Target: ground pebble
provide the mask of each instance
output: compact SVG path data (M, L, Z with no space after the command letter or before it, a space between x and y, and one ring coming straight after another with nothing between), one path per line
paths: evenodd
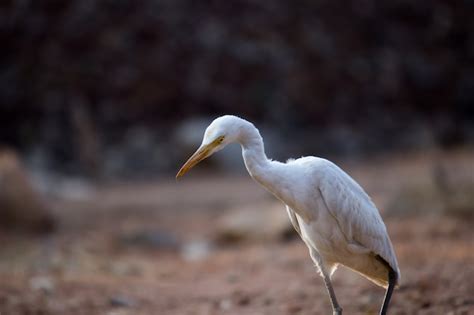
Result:
M110 305L114 307L132 307L136 305L136 301L133 300L133 299L123 296L114 296L109 299L109 301Z
M54 288L54 284L51 278L46 276L36 276L32 278L31 278L29 282L30 288L36 291L42 291L45 293L49 294L53 292Z

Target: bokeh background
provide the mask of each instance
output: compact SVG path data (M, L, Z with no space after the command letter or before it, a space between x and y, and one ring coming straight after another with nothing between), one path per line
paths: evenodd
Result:
M81 0L14 0L0 3L0 243L0 314L325 314L330 309L326 294L301 241L296 238L281 206L246 175L238 146L233 146L198 166L180 182L174 181L174 173L199 144L205 127L217 116L233 113L256 123L264 138L268 156L280 160L312 154L334 160L365 187L379 207L396 247L405 281L394 299L394 314L473 314L474 255L472 250L474 201L474 4L470 1L346 1L285 1ZM342 304L350 314L373 314L381 299L382 291L349 271L337 272L334 282Z

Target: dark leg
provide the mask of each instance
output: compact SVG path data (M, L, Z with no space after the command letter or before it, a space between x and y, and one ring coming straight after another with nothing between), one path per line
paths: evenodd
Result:
M396 284L397 278L397 274L391 267L387 267L389 268L388 277L389 283L386 292L384 300L380 313L380 315L386 315L393 291Z
M329 276L323 266L322 270L323 276L323 277L325 284L327 290L330 297L331 302L333 310L333 315L342 315L342 309L338 303Z
M338 303L330 278L329 274L327 272L324 264L321 258L317 252L317 251L311 248L310 249L310 254L313 259L317 264L320 270L323 277L324 282L330 298L331 303L333 310L333 315L342 315L342 309Z

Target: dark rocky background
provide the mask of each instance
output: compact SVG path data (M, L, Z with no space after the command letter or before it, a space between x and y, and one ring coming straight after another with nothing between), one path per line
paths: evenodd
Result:
M326 314L330 311L328 296L304 245L288 220L284 206L246 175L238 146L226 148L194 169L177 183L173 175L199 144L205 127L219 114L236 114L255 122L264 137L268 157L283 160L308 154L330 158L362 185L380 210L400 263L402 283L391 304L391 315L434 314L467 315L474 309L474 253L472 249L474 213L474 1L374 1L312 1L67 0L1 0L0 5L0 245L0 314L86 315L105 314L167 315ZM384 291L341 266L332 280L345 314L367 315L378 313Z
M239 114L262 126L264 138L275 139L271 155L277 159L306 154L362 156L376 152L455 146L474 142L474 1L346 1L272 1L100 0L50 0L24 1L1 1L0 10L0 145L12 147L24 154L33 166L75 174L133 176L174 170L191 149L183 144L182 132L199 133L213 117L226 113ZM199 124L194 124L190 117L202 117ZM170 161L163 161L165 153Z

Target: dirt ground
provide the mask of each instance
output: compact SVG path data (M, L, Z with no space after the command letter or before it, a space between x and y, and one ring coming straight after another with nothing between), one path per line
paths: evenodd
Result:
M329 301L322 280L316 273L303 242L295 236L290 238L225 244L213 244L218 218L229 209L273 200L271 196L245 175L212 175L197 170L177 183L172 177L150 182L95 185L79 194L64 195L50 200L61 220L59 230L48 237L21 236L0 232L0 314L140 314L187 315L224 314L228 315L279 314L331 314ZM420 186L431 177L432 159L429 155L418 154L386 158L378 158L368 162L340 162L342 166L363 185L380 208L396 251L402 275L401 287L394 294L390 314L474 314L474 218L448 213L428 213L420 211L399 215L387 211L401 189L417 182ZM384 290L352 272L340 267L333 277L334 287L345 314L376 314L383 298ZM474 153L464 153L447 157L450 165L463 165L463 173L472 176ZM185 251L187 244L207 244L194 257ZM144 231L154 231L150 241L136 236Z

